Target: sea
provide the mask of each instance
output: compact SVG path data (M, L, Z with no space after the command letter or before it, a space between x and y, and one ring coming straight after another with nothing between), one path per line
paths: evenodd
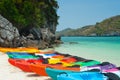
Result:
M55 50L62 53L74 55L79 56L84 58L89 59L95 60L103 62L109 62L114 64L118 66L120 66L120 37L62 37L63 44L61 44L56 47L55 46Z

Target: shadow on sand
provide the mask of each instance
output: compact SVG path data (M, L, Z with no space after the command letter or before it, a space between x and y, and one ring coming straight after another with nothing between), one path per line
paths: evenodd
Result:
M28 74L27 77L41 77L39 75L32 73L30 74Z
M41 76L34 73L31 73L26 76L28 77L44 77L46 76ZM52 80L49 76L47 79L43 79L46 80Z

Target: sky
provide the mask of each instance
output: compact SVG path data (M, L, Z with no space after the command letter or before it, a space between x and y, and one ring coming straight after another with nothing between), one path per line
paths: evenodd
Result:
M95 22L100 22L105 19L113 16L120 15L120 0L57 0L59 5L59 9L57 11L59 17L60 15L59 21L58 19L59 25L57 27L57 31L58 31L68 28L72 28L74 29L82 27L88 25L93 25L97 23Z

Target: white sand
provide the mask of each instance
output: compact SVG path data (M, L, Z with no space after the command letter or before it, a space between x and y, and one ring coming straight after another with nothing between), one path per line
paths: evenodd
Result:
M48 77L42 76L38 76L37 74L33 73L26 73L17 68L13 66L8 63L8 56L6 54L0 53L0 80L52 80Z

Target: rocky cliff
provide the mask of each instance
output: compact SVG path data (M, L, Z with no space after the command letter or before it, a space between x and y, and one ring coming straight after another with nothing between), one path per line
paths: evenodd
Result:
M37 27L26 29L28 28L21 30L23 31L20 31L10 23L7 19L0 15L0 46L3 47L35 47L43 49L46 48L53 47L53 44L57 43L57 39L54 33L52 31L53 31L55 32L55 29L50 30L48 27L43 27L41 28Z
M17 38L19 38L19 33L17 28L12 25L12 23L11 23L6 19L0 15L0 46L4 46L13 47L15 46L14 43Z

